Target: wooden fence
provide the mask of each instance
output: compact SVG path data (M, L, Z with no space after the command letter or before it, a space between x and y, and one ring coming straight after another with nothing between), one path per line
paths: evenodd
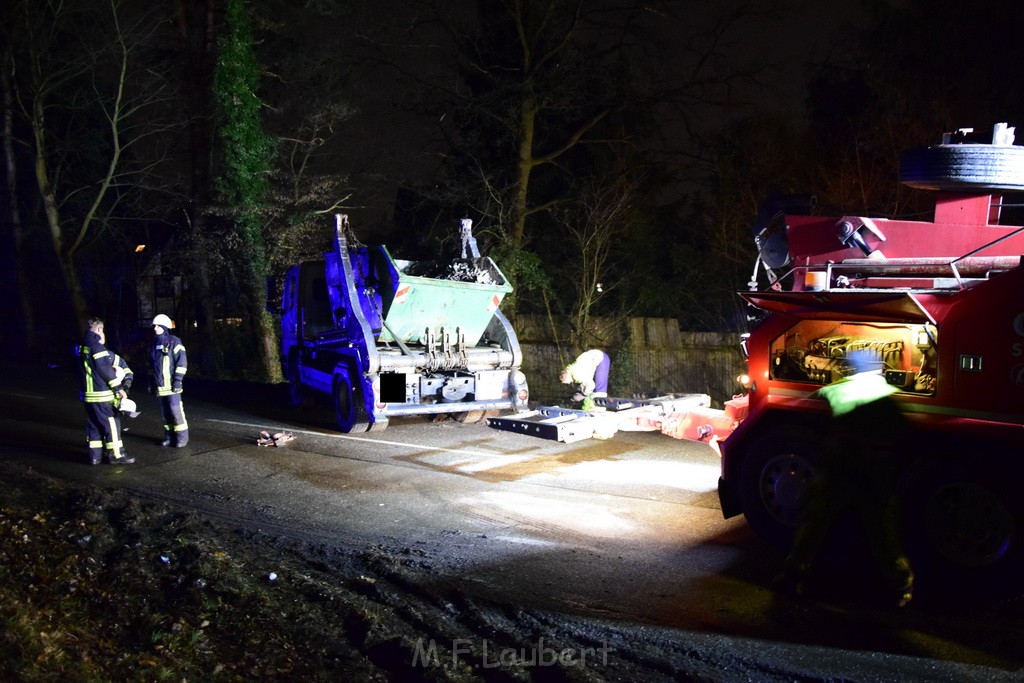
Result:
M592 320L594 336L608 342L597 347L609 352L612 360L609 395L630 397L639 394L708 393L717 407L741 390L735 378L747 369L740 350L739 333L710 333L681 331L675 319L651 318L630 318L624 325L610 319ZM512 321L524 353L523 369L529 380L532 400L544 403L562 403L572 391L558 381L559 372L583 350L556 342L568 338L568 329L563 321L556 321L557 335L551 331L552 325L545 316L519 315Z

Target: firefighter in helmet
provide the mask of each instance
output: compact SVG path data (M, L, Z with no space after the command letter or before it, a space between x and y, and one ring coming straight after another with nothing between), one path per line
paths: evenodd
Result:
M87 327L82 344L76 347L76 354L80 387L80 397L84 405L87 418L87 438L89 463L94 466L101 462L112 464L131 464L136 461L125 454L121 434L120 415L116 404L127 397L126 388L123 384L123 373L118 372L114 354L107 349L103 321L97 317L87 320Z
M189 441L188 425L185 416L182 403L183 379L187 371L187 363L186 350L180 339L169 332L174 325L166 314L158 314L153 320L155 342L152 351L152 370L155 389L159 402L164 423L165 437L161 444L165 447L184 447Z

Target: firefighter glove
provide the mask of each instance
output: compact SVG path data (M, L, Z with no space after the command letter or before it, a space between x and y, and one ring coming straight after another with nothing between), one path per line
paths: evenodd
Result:
M582 401L586 398L584 394L578 392L574 394L573 399L575 401Z
M180 381L174 381L172 384L172 391L175 393L181 393L182 391L182 382Z

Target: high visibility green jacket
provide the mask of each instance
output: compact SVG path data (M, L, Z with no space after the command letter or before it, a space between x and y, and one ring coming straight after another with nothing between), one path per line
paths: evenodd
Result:
M607 356L604 351L596 349L586 351L578 356L573 363L569 364L565 369L573 383L580 385L582 393L586 395L593 393L596 387L595 374L598 367Z
M896 388L889 384L882 375L876 372L866 372L856 374L821 388L817 392L829 402L833 415L838 417L847 413L858 407L891 395L897 392Z

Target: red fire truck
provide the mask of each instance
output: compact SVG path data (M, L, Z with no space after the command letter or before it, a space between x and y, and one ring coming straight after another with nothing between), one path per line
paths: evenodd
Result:
M750 377L747 416L721 444L722 468L719 491L724 517L744 514L754 531L785 551L791 542L816 471L828 406L815 390L852 372L846 357L853 351L868 349L914 426L914 447L905 456L898 483L905 537L919 578L978 591L1020 589L1024 575L1024 387L1024 212L1007 198L1024 189L1024 147L1013 145L1013 129L998 123L989 142L980 142L967 129L943 136L941 144L910 150L900 159L900 182L935 194L934 216L931 221L883 219L850 215L830 218L808 215L789 197L768 204L754 231L760 257L745 298L761 316L744 342Z

